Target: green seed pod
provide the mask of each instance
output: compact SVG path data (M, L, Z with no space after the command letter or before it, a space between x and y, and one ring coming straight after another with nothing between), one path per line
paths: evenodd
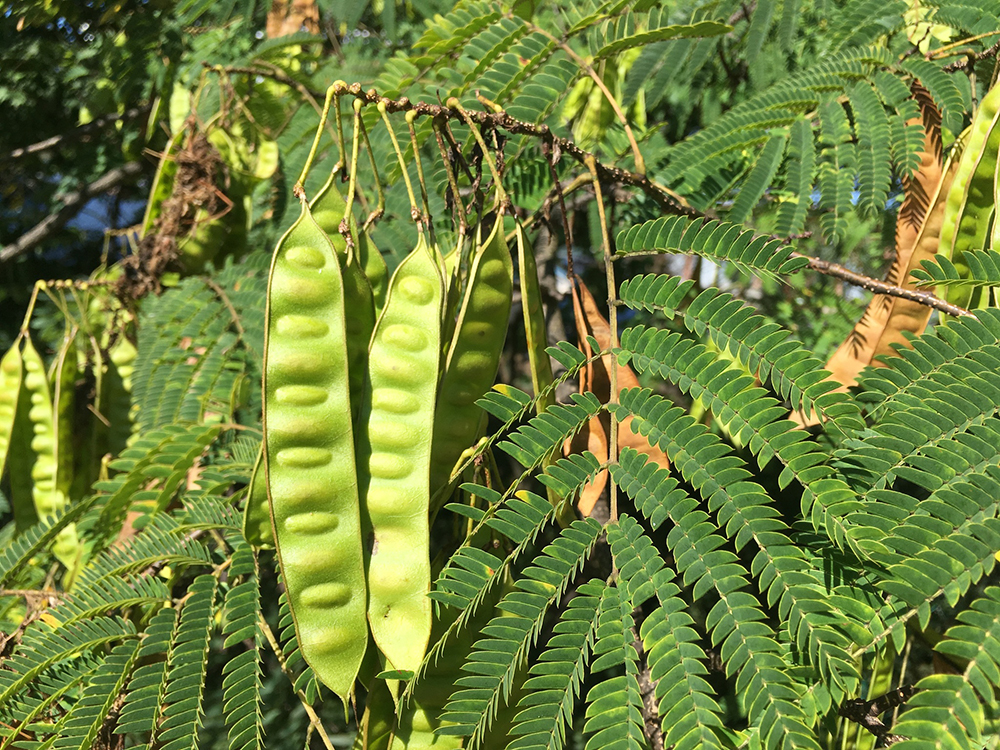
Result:
M357 261L369 283L376 313L381 312L384 305L388 287L388 272L384 259L367 232L359 232L354 216L349 217L350 232L355 240ZM340 235L339 226L346 210L346 203L336 184L339 175L334 172L310 203L310 208L317 223L328 235L331 239Z
M966 250L980 250L986 246L990 215L994 209L995 170L1000 152L1000 84L996 84L984 97L967 134L963 153L947 199L938 252L953 262L964 276L968 276L969 270L962 256ZM989 304L989 289L971 289L958 285L949 287L944 295L948 302L964 307L979 308Z
M131 382L137 351L135 347L127 337L123 335L117 339L108 352L107 371L102 380L102 400L104 412L110 425L108 429L107 450L115 457L126 447L132 433L133 421L131 394Z
M335 249L303 204L301 216L277 244L268 282L263 387L264 457L273 532L302 654L320 680L346 702L350 699L367 644L366 593L349 389L343 279Z
M553 374L549 357L546 351L548 345L545 319L543 310L537 269L533 250L525 234L521 224L517 223L515 227L519 262L519 272L522 312L524 319L533 389L536 397L553 383ZM535 408L541 414L547 407L555 403L555 392L550 392L547 398L538 401Z
M382 255L367 230L357 234L358 246L358 257L371 286L376 313L380 313L384 307L389 285L388 268Z
M78 365L75 341L75 331L67 332L55 363L56 370L53 385L54 430L55 444L54 452L57 466L57 487L68 497L74 474L75 393Z
M19 339L5 354L0 361L0 475L4 469L12 435L23 373L22 361Z
M26 464L26 454L30 452L30 440L29 397L23 387L24 370L21 352L21 342L19 338L0 361L0 475L10 459L11 499L17 530L23 530L37 522L37 516L30 494L30 467L33 462L33 454Z
M327 235L336 251L340 261L344 285L344 308L350 313L346 315L346 323L351 401L351 412L355 417L359 414L367 372L368 348L375 322L375 311L372 289L361 266L355 223L350 221L350 229L356 252L348 253L346 240L338 229L346 207L337 190L332 177L317 195L313 202L323 218L322 222L314 215L316 222Z
M36 457L31 469L32 493L37 516L44 519L61 511L68 502L66 488L59 485L59 466L57 458L57 439L53 405L43 363L30 338L26 337L23 351L24 385L30 402L29 417L33 432L31 448ZM53 543L53 553L71 571L75 566L79 546L75 526L70 524L60 532ZM68 347L64 347L57 362L56 373L62 372Z
M247 497L244 510L243 529L244 537L249 544L256 547L273 548L274 544L274 538L271 522L267 491L267 478L263 462L263 445L254 465L247 491Z
M387 668L416 671L426 651L431 625L429 537L429 475L435 405L440 356L440 327L443 286L437 249L429 246L422 234L416 248L398 267L392 279L385 307L377 323L370 347L370 373L361 422L368 427L359 443L358 460L361 471L364 504L371 530L368 573L369 595L368 617L374 639L387 661Z
M191 235L180 243L178 248L182 264L188 273L199 273L204 271L207 264L213 260L218 266L226 256L241 257L246 250L247 226L247 213L242 194L231 188L229 197L233 204L224 215L212 217L205 209L197 209L195 220L195 228Z
M431 469L431 494L448 483L452 469L464 450L475 442L484 414L475 402L493 385L506 336L513 288L513 266L503 230L503 216L498 214L490 235L474 254L464 297L447 357L444 376L440 387L434 431L434 445Z

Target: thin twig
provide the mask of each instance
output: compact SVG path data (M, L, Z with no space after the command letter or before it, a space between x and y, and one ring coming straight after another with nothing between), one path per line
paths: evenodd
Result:
M912 639L907 639L903 652L899 675L897 682L897 687L901 688L905 682L906 672L907 672L912 643ZM896 723L899 711L899 704L893 710L892 720L891 718L892 726Z
M582 58L564 41L559 39L544 29L530 22L523 22L531 31L546 37L566 53L594 82L601 91L624 128L632 150L636 170L640 175L644 175L646 170L644 160L636 139L625 115L615 97L607 87L602 78L587 61Z
M433 131L441 154L453 200L453 210L459 235L464 237L467 227L466 210L462 202L460 192L451 162L451 153L445 145L439 121L434 121L433 126Z
M385 200L384 193L379 174L374 151L372 148L366 127L362 118L358 123L364 140L374 178L377 195L377 204L375 209L370 212L363 225L361 231L364 232L384 215L385 205ZM358 197L364 199L363 191Z
M513 134L538 138L570 156L583 165L585 156L594 156L569 139L554 135L546 124L538 125L519 120L504 112L467 111L468 115L482 128L504 130ZM595 164L603 182L624 184L639 189L645 193L667 212L692 217L698 217L702 214L687 204L681 196L668 188L651 181L647 176L618 167L604 164L595 158ZM415 111L417 117L439 118L446 123L452 120L463 121L461 112L443 105L425 102L414 102L405 96L397 100L379 96L374 88L363 92L360 84L355 83L339 89L341 94L350 94L368 104L384 103L388 113ZM272 77L276 80L292 85L292 80L283 75L273 75L267 71L253 70L254 74ZM444 134L450 138L450 132L446 129ZM225 68L229 71L240 71L233 68Z
M96 119L69 132L53 136L27 146L15 149L7 155L7 159L12 160L51 149L69 141L84 139L108 125L122 121L127 121L149 113L152 108L151 103L138 107L134 107L120 114L109 114Z
M872 700L856 699L845 702L838 710L839 715L857 723L874 735L882 746L889 746L905 738L891 733L890 728L885 725L878 716L907 702L917 691L913 685L904 685Z
M942 70L947 73L955 72L959 70L967 69L976 62L993 56L1000 52L1000 40L990 47L978 53L967 54L963 59L958 60L943 67Z
M633 638L632 646L636 650L641 666L638 679L642 702L641 711L643 719L643 730L651 750L664 750L664 740L658 712L658 703L656 695L657 681L652 680L651 673L643 643L637 628L633 626L631 630Z
M211 277L205 276L203 278L205 282L214 292L219 299L226 307L230 314L233 324L241 338L245 338L245 331L241 324L238 314L228 297L223 288L214 281Z
M553 184L553 190L559 204L565 237L567 262L567 275L570 279L575 278L573 259L574 238L566 207L563 190L554 164L558 159L558 154L553 154L549 143L542 142L542 153L548 167ZM543 205L546 210L546 219L551 208L551 201L549 197ZM580 178L581 184L588 179L582 174Z
M608 310L610 345L613 348L618 346L617 308L615 302L616 285L612 249L600 182L594 157L592 156L585 161L591 172L601 231L604 260L608 290ZM618 458L618 420L613 412L610 421L610 432L608 440L608 459L610 464L616 463ZM618 366L612 359L609 369L610 400L614 403L618 402ZM610 482L610 521L618 521L617 482Z
M804 258L808 260L811 269L844 281L878 294L910 300L956 317L977 318L969 310L945 301L928 292L897 286L854 272L839 264L793 252L790 257Z
M277 660L281 670L293 685L295 681L294 676L288 666L276 637L262 614L258 613L258 623L269 645ZM327 750L334 750L334 747L321 721L302 690L295 690L296 694L300 701L309 719L310 723L319 735Z

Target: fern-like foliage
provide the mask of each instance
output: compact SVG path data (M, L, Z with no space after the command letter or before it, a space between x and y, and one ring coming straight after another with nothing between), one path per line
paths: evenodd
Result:
M516 585L518 589L505 596L498 606L500 610L507 613L493 618L483 631L486 638L478 642L463 669L467 673L456 682L459 688L449 702L442 720L454 725L442 727L441 734L469 735L473 744L479 743L495 717L498 707L508 699L515 675L523 666L527 652L537 639L549 608L558 601L586 559L588 553L601 531L601 525L589 519L575 522L561 533L523 573Z
M259 308L259 295L264 294L265 278L259 269L246 265L231 267L210 285L199 279L188 279L147 306L140 324L139 354L135 362L133 402L136 406L137 429L143 432L179 422L198 422L214 412L226 419L239 404L234 404L234 394L242 376L259 377L259 364L263 340L263 317ZM255 311L241 316L242 310Z
M901 715L897 729L912 739L909 744L938 742L942 735L953 739L958 746L974 746L982 742L986 721L983 704L992 705L996 699L994 693L1000 661L997 644L1000 633L1000 589L990 586L957 617L960 623L947 630L945 638L935 647L940 653L960 661L964 665L959 674L937 674L924 677L915 685L919 692L910 703L910 708Z
M964 287L971 288L1000 286L1000 252L990 249L985 250L965 250L962 255L962 262L968 266L968 273L963 273L947 258L942 255L936 256L933 261L924 261L922 270L914 270L913 275L919 282L920 286Z
M235 585L227 592L224 603L222 632L225 636L224 647L229 648L248 641L253 645L234 656L224 667L223 696L230 749L235 750L250 750L264 747L262 717L260 648L262 637L257 619L260 606L256 564L252 549L245 542L234 548L230 573L233 577L242 576L243 580Z
M5 663L6 669L0 672L0 704L4 703L14 695L26 690L32 681L50 667L102 646L135 638L136 632L134 625L118 617L103 617L76 623L56 629L34 629L26 635L16 655Z
M147 737L154 731L163 695L167 666L167 655L175 638L178 623L177 610L172 608L162 608L152 618L146 630L139 654L144 663L136 668L129 683L127 696L120 713L116 729L119 734L129 733Z
M799 345L779 326L729 294L710 288L703 291L687 306L681 307L691 282L681 284L678 277L663 275L640 275L623 282L618 291L622 301L631 308L661 312L671 319L682 309L681 319L687 329L698 335L708 334L715 345L736 357L740 364L770 386L773 393L790 401L792 407L808 414L814 412L844 436L853 434L864 428L860 408L845 394L837 392L821 362Z
M512 750L557 750L565 746L567 728L571 727L587 664L596 640L601 604L605 588L601 582L592 580L577 587L575 596L568 603L538 659L528 670L529 676L523 687L527 694L519 703L512 734L517 737L508 747Z
M703 676L707 674L707 655L698 643L699 637L676 583L674 572L666 566L640 525L628 515L622 515L617 524L608 529L608 540L621 576L619 587L625 587L633 607L643 606L650 597L655 597L655 608L642 623L639 633L649 666L649 677L656 683L656 694L665 742L683 750L695 747L720 748L727 746L721 708L712 696L713 690Z
M61 750L88 750L94 746L96 739L127 680L138 654L139 643L134 640L116 646L90 680L80 699L69 714L52 746Z
M172 643L167 662L165 690L158 708L161 718L153 734L155 742L168 750L197 747L198 730L204 709L202 702L209 638L213 629L213 618L217 581L212 575L201 575L190 586L188 597L180 614L179 625Z
M218 427L197 422L189 425L174 425L151 431L136 441L117 458L109 464L109 468L118 472L113 478L95 483L94 489L98 492L95 502L100 512L82 523L83 528L94 528L101 536L100 543L107 543L120 532L126 514L130 509L149 515L156 515L165 509L187 478L188 473L205 450L218 435Z
M633 643L635 623L633 616L634 606L623 587L607 587L601 600L597 632L598 640L594 646L594 659L590 667L594 672L613 667L624 666L624 674L600 681L588 691L584 732L589 734L586 750L605 748L636 750L644 746L642 698L639 682L639 655Z
M617 239L617 252L625 254L648 251L679 253L695 253L720 262L728 262L744 273L756 272L763 275L787 274L807 264L804 259L791 257L793 249L777 240L755 235L750 231L744 231L740 226L726 222L705 221L676 216L668 216L638 225L620 234Z

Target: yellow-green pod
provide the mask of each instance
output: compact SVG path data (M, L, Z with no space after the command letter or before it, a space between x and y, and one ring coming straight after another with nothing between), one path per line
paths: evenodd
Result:
M361 472L363 501L371 531L368 543L369 624L375 641L391 669L416 671L426 651L431 625L429 533L429 476L440 353L440 332L443 285L437 249L428 245L422 233L415 249L402 261L392 278L385 308L377 321L370 348L369 377L361 423L368 428L359 442L358 462Z
M994 206L994 175L1000 151L1000 84L996 84L984 97L967 134L963 152L947 198L938 252L953 262L963 276L968 276L969 269L962 256L966 250L980 250L986 247L988 229ZM966 308L979 308L989 304L988 290L981 288L973 289L961 286L951 286L946 289L945 298L950 302Z
M137 351L135 347L127 337L122 334L109 349L107 360L107 370L102 381L102 399L103 411L109 423L107 442L107 450L115 457L125 448L132 433L133 420L131 395L132 377Z
M254 465L248 487L243 522L243 534L248 543L255 547L274 548L274 539L270 515L267 491L267 478L263 463L263 445Z
M30 405L28 413L33 433L31 448L34 453L34 462L31 469L32 494L37 515L43 519L61 511L69 501L64 488L59 486L59 470L57 460L57 442L53 403L42 359L33 345L30 338L26 336L23 350L24 384ZM57 535L52 547L54 555L69 569L74 569L79 548L75 525L70 524ZM56 373L62 371L58 359ZM61 355L64 361L66 347Z
M33 462L33 456L25 463L30 446L29 398L23 386L24 372L20 337L0 360L0 475L9 461L11 482L11 503L17 529L22 530L37 522L37 516L30 492L30 467Z
M23 361L25 373L24 384L30 402L29 415L32 426L32 448L37 456L31 470L34 502L39 517L45 518L56 513L64 506L66 498L59 495L56 485L55 434L51 396L43 362L30 338L26 336L23 353Z
M17 340L0 361L0 475L6 465L6 461L12 435L23 374L22 359L20 349L20 340Z
M66 333L55 363L55 377L53 383L53 425L54 446L53 450L56 467L56 493L66 504L72 500L71 489L74 485L75 467L75 434L76 381L78 373L78 364L74 329ZM75 527L71 525L58 534L52 546L53 553L68 569L69 581L74 576L81 549Z
M355 417L359 414L367 375L368 347L374 327L376 314L371 286L360 263L360 255L356 227L352 217L350 229L356 252L348 253L346 241L338 229L346 207L334 183L336 176L332 176L310 204L315 208L314 219L327 235L335 249L340 260L344 286L344 305L347 312L346 323L351 399L351 412Z
M456 247L443 257L443 275L445 283L445 299L443 307L442 344L442 361L447 361L448 351L455 331L457 314L460 306L462 286L460 276L460 269L465 243L465 235L460 235Z
M349 387L343 280L336 251L303 202L302 214L278 243L272 260L267 295L263 389L264 459L273 532L301 652L319 679L347 703L353 694L354 684L367 647L366 593Z
M358 233L358 256L371 286L376 312L380 313L384 307L389 285L388 269L383 256L367 230Z
M56 486L68 498L74 475L75 393L78 365L74 331L67 332L55 362L55 377L53 381L53 416L55 444L54 451L57 467Z
M393 697L383 681L378 681L368 695L365 714L354 746L354 750L457 750L465 745L463 738L455 735L437 735L435 731L440 725L438 704L441 691L439 685L430 685L436 680L421 680L421 686L435 692L430 705L425 704L425 699L419 696L403 703L396 715ZM453 688L455 679L461 676L456 667L447 679L451 681L449 687Z
M526 236L522 225L518 222L515 227L519 264L519 272L522 312L525 326L528 352L533 389L536 397L552 385L553 379L550 357L546 351L548 345L545 319L534 252ZM555 403L555 394L552 390L547 397L536 402L537 413L541 413L549 406Z
M484 413L475 403L493 385L506 336L511 305L513 282L513 264L503 230L503 216L499 213L490 234L474 253L464 296L450 347L440 388L434 430L434 444L431 468L431 493L448 483L452 469L462 452L475 442Z
M370 287L376 312L382 312L388 288L388 276L387 267L383 257L366 231L360 233L353 215L349 219L350 231L356 242L356 256ZM310 203L310 208L317 223L330 237L339 236L339 225L344 216L346 203L336 184L339 175L334 172Z

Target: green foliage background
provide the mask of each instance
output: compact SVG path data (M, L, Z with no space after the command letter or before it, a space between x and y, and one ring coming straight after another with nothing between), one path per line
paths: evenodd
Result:
M534 238L559 403L538 415L523 337L523 315L516 307L496 390L484 397L489 436L433 529L440 638L410 691L449 747L872 748L876 739L846 714L851 705L907 687L908 707L882 720L909 747L996 745L1000 596L993 571L1000 544L1000 317L992 306L936 325L890 366L866 371L854 392L835 392L822 365L861 315L864 297L807 269L809 256L882 277L890 252L905 179L917 168L924 139L911 83L919 80L940 112L943 144L953 149L995 78L1000 5L990 0L915 2L795 0L655 2L317 1L318 31L265 38L268 3L253 0L37 1L0 3L0 232L4 345L15 342L30 304L30 334L50 363L67 346L78 363L73 438L75 484L62 514L32 525L23 519L13 458L4 481L0 589L0 747L347 747L392 712L375 666L353 706L343 707L314 677L299 653L273 554L243 539L241 510L260 437L264 302L269 253L299 213L293 189L311 147L326 87L341 79L390 97L437 104L456 96L469 111L497 105L517 120L546 128L632 176L603 182L619 287L610 290L599 215L590 187L566 195L576 271L598 299L615 299L618 362L630 364L644 384L603 405L593 393L569 394L587 359L573 344L563 223L552 189L588 172L564 149L552 168L534 136L496 130L514 210L523 221L553 211ZM193 226L179 257L155 274L161 293L113 296L105 284L120 257L141 257L138 235L99 237L67 222L88 203L70 195L128 163L142 166L100 194L106 224L154 226L139 206L165 212L163 172L187 132L206 133L221 159L216 187L235 206L204 222L227 238L202 262ZM365 222L384 185L385 214L370 231L391 269L413 248L417 234L388 136L369 109L364 115L378 177L366 157L359 159L356 220ZM553 461L553 452L600 411L625 421L671 459L667 471L629 447L604 465L589 451ZM435 235L446 249L457 242L446 172L427 118L415 122ZM964 271L944 261L924 273L939 286L1000 287L996 249L983 246ZM463 199L483 212L489 180L465 124L451 124L471 170L461 180ZM604 467L612 475L606 521L574 517L573 498ZM323 132L304 190L314 196L339 154L333 127ZM55 539L72 524L81 542L75 563L54 556ZM811 431L793 429L788 409L815 410L825 421ZM129 370L108 361L122 340L138 349ZM112 395L128 399L116 422L98 419ZM57 217L38 242L12 249L49 215ZM33 304L36 280L89 280L68 290L52 283ZM987 224L995 209L992 194L979 207ZM678 253L694 258L681 279ZM620 107L627 129L594 78Z

